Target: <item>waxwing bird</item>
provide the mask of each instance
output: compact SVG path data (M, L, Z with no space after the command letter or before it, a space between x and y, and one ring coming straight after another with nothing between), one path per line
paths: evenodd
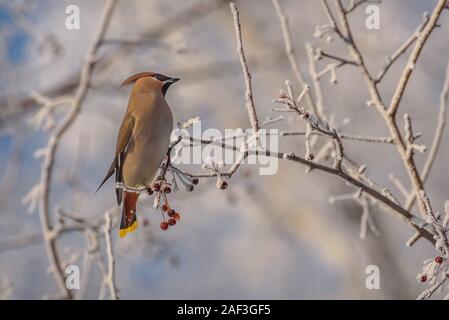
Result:
M123 208L119 236L123 237L137 228L136 207L139 193L133 190L150 186L153 182L160 166L165 157L169 147L171 133L173 128L173 118L171 110L165 99L168 88L179 79L152 72L142 72L131 76L120 85L134 84L129 99L127 110L118 133L115 156L107 173L97 190L98 191L109 178L115 173L117 202L120 206L123 201Z

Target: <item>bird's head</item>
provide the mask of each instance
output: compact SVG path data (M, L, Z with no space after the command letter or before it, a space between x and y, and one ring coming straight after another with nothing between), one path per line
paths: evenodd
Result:
M151 85L155 85L159 86L162 93L164 97L168 89L172 84L180 80L179 78L174 77L170 77L159 73L151 72L141 72L131 76L124 81L120 86L125 86L125 85L139 82L143 85L147 84Z

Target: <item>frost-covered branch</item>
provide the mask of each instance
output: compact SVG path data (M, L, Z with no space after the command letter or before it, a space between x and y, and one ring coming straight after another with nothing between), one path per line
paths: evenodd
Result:
M296 54L294 49L288 17L284 12L279 0L272 0L273 4L275 8L277 15L281 23L282 32L285 45L285 50L287 55L293 72L295 76L300 87L306 87L306 82L297 60ZM308 110L316 114L318 113L317 108L314 103L310 92L308 92L306 97Z
M441 14L445 7L447 0L439 0L434 10L424 28L420 33L416 40L416 42L412 52L409 57L400 79L397 86L389 107L388 113L394 117L397 112L400 103L404 94L406 87L414 69L417 61L430 35L436 26L439 18Z
M423 168L421 172L421 176L424 183L427 179L434 163L440 147L446 123L447 106L448 102L449 88L449 61L448 63L445 78L442 90L440 96L439 109L436 127L430 150ZM408 198L406 203L405 208L409 210L413 205L416 199L416 193L411 193Z
M99 28L93 39L91 46L88 51L82 69L79 83L74 96L70 101L69 109L60 124L52 131L46 147L42 153L44 158L42 168L41 179L37 191L34 195L38 198L39 208L39 214L43 237L49 260L50 265L50 269L56 280L60 293L61 297L68 298L72 298L72 292L66 288L64 273L56 242L55 231L52 224L50 202L52 180L54 169L55 157L62 138L75 121L80 111L88 90L91 76L97 57L97 51L107 31L117 0L109 0L106 5L100 24ZM55 103L47 103L47 105L55 105Z
M429 20L428 12L423 14L423 21L409 38L391 55L386 57L387 64L379 71L375 79L375 83L378 83L382 81L385 75L393 64L407 51L420 35Z
M112 222L112 216L111 212L106 212L105 217L104 234L106 241L106 249L108 261L107 268L107 274L103 280L109 289L111 299L116 300L118 299L117 295L117 291L115 281L115 258L113 252L111 236Z
M252 129L253 129L254 133L258 132L259 126L253 96L251 79L251 75L249 71L243 47L241 28L239 17L239 12L235 4L236 3L231 2L230 5L231 11L233 15L234 27L235 34L237 42L237 51L239 55L241 67L244 75L245 81L245 88L246 86L245 97L246 101L245 105L247 109Z

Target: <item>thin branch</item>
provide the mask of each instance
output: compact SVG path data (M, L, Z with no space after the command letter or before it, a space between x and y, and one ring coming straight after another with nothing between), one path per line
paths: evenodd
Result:
M326 121L327 118L324 111L324 101L322 92L321 87L319 83L319 75L316 68L315 61L313 57L313 49L310 43L305 43L308 60L309 66L309 72L312 79L313 87L315 92L316 100L316 108L317 112L316 115L322 120Z
M304 87L307 85L298 63L296 55L294 49L289 22L288 18L284 12L279 0L272 0L273 4L275 8L277 15L280 21L285 45L285 50L287 55L293 72L297 80L300 87ZM306 97L309 110L315 114L319 114L316 106L314 103L310 92L308 92Z
M342 29L345 36L343 38L355 60L359 62L359 67L370 91L371 99L370 103L374 105L382 116L390 132L391 137L394 139L398 152L401 157L413 186L415 194L418 194L423 189L423 184L415 163L413 157L411 157L407 151L407 145L404 141L400 131L396 122L395 116L389 112L382 100L376 84L368 70L362 56L360 51L354 41L352 35L346 15L341 0L336 0L337 11L342 25ZM419 199L419 207L422 217L426 216L425 204ZM428 27L431 21L427 25Z
M406 87L414 69L417 61L425 44L434 28L436 27L438 20L441 14L445 7L447 0L439 0L436 6L425 27L422 31L417 39L413 50L407 62L404 70L397 86L389 107L388 111L390 115L394 117L397 112L399 106L405 91Z
M247 109L252 129L255 134L259 130L259 125L254 102L253 97L251 79L251 75L249 71L243 48L242 38L241 31L241 27L239 19L239 13L235 3L231 2L230 5L231 11L233 15L234 26L237 43L237 51L239 55L241 67L244 75L246 91L245 94L246 101L245 105Z
M356 9L361 5L368 2L368 0L351 0L351 2L349 6L345 9L345 12L348 14L355 10ZM375 2L371 0L370 3L380 3L380 0Z
M345 37L340 29L332 12L327 1L328 0L321 0L321 3L324 9L330 23L330 24L334 30L341 38L345 39Z
M358 65L358 63L354 61L331 54L325 52L321 50L319 50L318 53L318 59L320 59L324 57L341 63L338 65L341 66L348 64L356 66Z
M387 57L387 62L385 66L379 71L375 79L375 83L381 82L383 78L390 68L397 60L401 56L407 51L420 35L429 20L429 16L426 12L423 16L423 21L409 38L397 49L394 53Z
M107 274L104 280L105 284L109 289L111 299L116 300L118 299L116 287L115 282L115 259L113 253L112 243L111 239L112 219L111 212L106 212L105 217L104 234L106 242L106 249L108 261Z
M443 274L441 279L436 282L433 286L425 290L418 296L417 300L422 300L429 299L444 283L448 280L449 276L449 271L448 271Z
M381 137L367 136L355 135L344 133L339 133L339 136L341 139L357 141L372 143L389 144L394 144L394 140L392 138L388 137ZM301 136L305 135L305 131L280 131L278 134L281 136ZM315 135L319 135L319 133L317 132L313 132L310 134Z
M447 105L448 101L449 91L449 62L448 64L445 79L442 91L440 95L440 103L437 123L435 132L434 136L428 157L423 168L421 175L424 183L426 181L431 170L440 146L446 122Z
M341 170L316 163L297 156L293 153L274 152L269 150L247 150L247 155L262 155L295 162L302 164L315 170L322 171L341 178L346 182L361 190L375 199L381 204L387 208L397 217L404 221L411 226L422 235L422 237L426 239L431 243L435 243L432 233L431 233L421 226L426 224L396 203L372 187L367 185L353 177L349 174ZM197 139L190 137L188 141L204 144L213 144L230 150L239 151L239 147L225 144L213 140L203 139ZM199 174L190 174L177 169L187 176L198 178L212 178L217 176L217 173ZM222 176L229 177L229 173L221 173Z
M449 64L448 62L443 88L440 95L440 103L438 116L437 123L431 147L427 158L423 168L421 172L421 176L424 183L427 179L429 175L436 158L438 152L440 147L446 122L446 117L448 100L449 90ZM416 199L416 194L412 193L407 200L405 207L409 210L413 207Z
M420 190L420 196L425 204L426 209L427 213L427 217L426 221L433 226L436 232L435 237L439 238L437 244L439 243L441 247L441 250L447 259L449 256L449 242L446 234L446 230L444 226L440 224L438 215L434 213L429 199L424 190Z

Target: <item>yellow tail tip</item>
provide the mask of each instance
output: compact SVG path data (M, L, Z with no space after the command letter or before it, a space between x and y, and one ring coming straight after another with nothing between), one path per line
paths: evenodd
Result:
M138 222L136 219L132 225L125 229L120 229L119 232L119 237L125 237L127 234L136 230L138 226Z

